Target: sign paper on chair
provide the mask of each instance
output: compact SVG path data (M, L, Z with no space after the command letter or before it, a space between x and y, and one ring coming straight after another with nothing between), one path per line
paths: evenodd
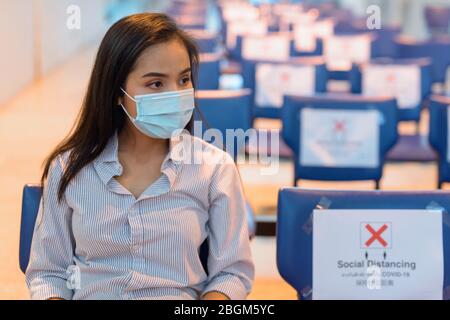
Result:
M324 42L324 54L328 68L333 71L347 71L351 69L353 63L359 64L369 62L371 55L371 36L367 34L362 35L334 36L326 38Z
M316 50L317 38L328 38L334 34L334 24L332 20L323 20L310 23L297 23L294 28L295 44L297 51L302 52L312 52Z
M290 55L290 41L289 36L285 35L272 35L268 36L248 36L243 39L242 51L242 55L245 59L250 60L255 60L259 61L263 60L268 61L279 61L283 62L288 60Z
M329 299L373 300L386 299L415 299L419 300L428 299L441 300L443 296L444 277L443 226L442 212L437 210L367 210L363 209L343 210L313 210L313 299L320 300Z
M241 20L243 21L233 21L228 24L227 37L227 47L231 49L235 48L237 36L241 35L242 36L262 36L266 34L268 29L267 22L263 20L253 21Z
M257 106L262 107L282 107L284 95L292 94L293 95L313 95L315 91L315 66L297 66L285 64L280 64L258 63L256 67L256 80L255 101Z
M421 104L421 76L420 67L415 65L383 65L369 64L363 68L363 94L370 96L392 96L396 98L399 108L414 108Z
M257 8L245 3L235 3L224 6L223 11L223 16L224 20L228 22L233 21L240 21L244 20L251 21L249 20L257 21L260 16L260 12Z
M379 166L379 131L380 115L377 110L354 110L320 109L305 108L301 110L300 149L300 164L304 166L319 167L364 168L375 168Z

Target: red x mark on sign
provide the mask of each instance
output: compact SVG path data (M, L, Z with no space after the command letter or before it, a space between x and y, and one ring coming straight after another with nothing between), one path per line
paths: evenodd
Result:
M389 245L388 244L381 236L382 233L387 230L388 227L387 224L385 224L376 231L374 230L370 224L366 224L366 228L372 235L370 239L369 239L365 242L365 246L368 247L376 240L384 247L386 247Z
M395 81L396 81L396 75L394 74L389 74L387 77L387 81L391 83Z
M345 121L335 121L335 132L345 132Z

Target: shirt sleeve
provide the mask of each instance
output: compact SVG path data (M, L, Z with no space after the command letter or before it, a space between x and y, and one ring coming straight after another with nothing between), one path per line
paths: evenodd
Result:
M63 172L61 162L61 158L57 157L52 164L43 193L33 235L29 263L25 274L26 278L26 282L30 292L31 299L38 300L42 300L54 297L58 297L69 300L72 299L73 292L67 284L67 280L70 274L69 270L69 266L73 265L73 261L74 241L71 226L72 210L68 205L64 196L59 203L57 197L59 183Z
M251 290L254 277L254 266L251 255L245 201L239 174L232 158L227 155L225 163L220 165L217 169L212 180L210 190L210 206L208 228L208 241L209 245L208 268L209 275L208 282L201 296L209 292L216 291L224 294L233 300L241 300L246 299Z

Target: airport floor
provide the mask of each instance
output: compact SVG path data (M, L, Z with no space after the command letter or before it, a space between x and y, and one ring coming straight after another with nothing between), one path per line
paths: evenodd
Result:
M39 181L42 163L45 157L69 130L77 114L92 66L95 49L89 48L20 93L13 99L0 107L0 145L2 149L0 156L0 261L0 299L28 299L28 294L23 275L19 269L18 257L21 200L23 184ZM275 238L258 236L252 242L253 255L256 267L256 278L253 291L248 299L296 299L296 293L278 274L275 261L276 247ZM262 176L258 165L243 164L239 166L243 181L246 195L256 212L271 216L275 214L278 188L292 185L293 167L289 160L282 160L278 174L270 177ZM387 190L430 190L436 188L437 170L435 163L411 163L388 163L385 168L385 172L381 187ZM373 182L341 183L309 182L302 181L300 187L312 188L373 189ZM258 121L256 126L277 128L281 125L276 121ZM402 124L399 131L406 133L414 132L414 125ZM425 113L419 129L423 134L427 131L427 114Z

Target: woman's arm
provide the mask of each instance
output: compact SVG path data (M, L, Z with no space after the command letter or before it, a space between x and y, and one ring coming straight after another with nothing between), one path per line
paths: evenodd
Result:
M67 280L70 275L69 266L73 264L73 259L74 241L71 229L72 209L68 206L64 197L58 203L57 192L59 182L63 172L60 156L52 164L43 194L35 226L32 243L29 263L26 272L26 281L30 291L31 298L40 300L60 298L70 300L73 295L73 290L68 288Z
M202 298L213 298L239 300L245 299L251 290L254 274L254 267L251 256L245 201L239 174L232 158L227 153L225 163L219 165L211 182L210 193L210 206L208 228L208 238L209 248L208 263L209 281L202 294Z

